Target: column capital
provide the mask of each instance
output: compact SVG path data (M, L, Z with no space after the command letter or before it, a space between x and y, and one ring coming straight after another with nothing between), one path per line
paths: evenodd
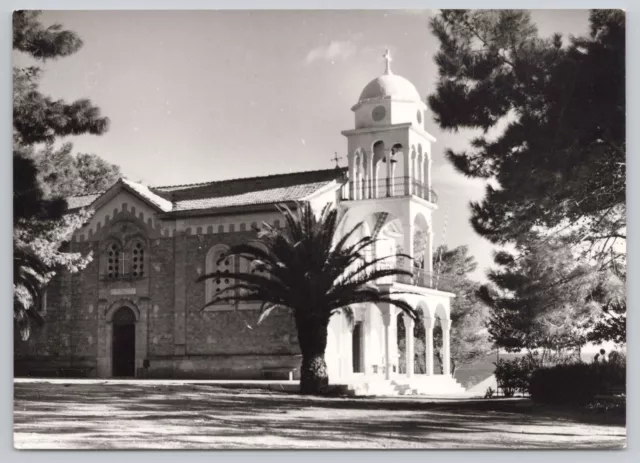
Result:
M451 320L449 319L442 319L440 320L443 331L444 330L450 330L451 326Z
M411 329L412 331L415 326L415 320L410 316L405 313L403 315L403 320L406 331L407 330Z
M435 325L435 319L430 317L426 317L424 318L423 319L423 324L426 330L433 330L433 329Z
M391 324L394 311L392 305L388 303L379 303L378 306L380 310L382 317L384 326L390 326Z

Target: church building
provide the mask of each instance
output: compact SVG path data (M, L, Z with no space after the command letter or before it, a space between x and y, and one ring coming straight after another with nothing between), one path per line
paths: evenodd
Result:
M355 323L348 323L344 315L336 314L330 320L326 359L331 384L347 384L354 390L366 394L460 392L461 386L434 366L434 329L442 330L441 362L444 373L449 371L450 300L455 295L444 290L432 267L433 237L432 215L437 213L437 197L431 186L432 144L436 141L424 128L427 108L412 82L392 73L388 51L385 72L365 86L353 107L354 127L341 133L347 138L348 167L192 184L149 187L122 178L104 193L69 198L70 212L89 207L93 212L90 220L72 236L68 250L94 256L92 262L79 273L61 272L51 281L41 310L45 321L43 328L34 329L29 342L16 341L16 375L40 375L50 374L104 378L138 377L145 378L256 379L279 377L297 379L301 358L293 316L285 311L274 311L260 325L256 325L259 305L222 303L202 308L217 293L233 283L228 278L197 283L198 277L215 269L249 271L250 264L225 255L230 246L257 237L254 228L264 222L283 226L276 204L309 201L317 211L329 202L340 211L339 236L362 221L361 236L375 236L379 240L369 254L373 258L402 252L415 258L389 263L412 270L413 277L390 278L377 282L381 289L406 300L423 315L415 321L393 307L370 304L354 307ZM418 372L414 359L417 331L423 333L424 357Z

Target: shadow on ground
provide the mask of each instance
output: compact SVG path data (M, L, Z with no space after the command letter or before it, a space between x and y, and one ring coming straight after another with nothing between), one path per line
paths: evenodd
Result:
M38 382L14 384L14 435L16 448L336 448L410 448L421 447L444 448L619 448L625 445L625 429L620 417L591 416L537 407L527 400L465 400L433 401L410 398L316 398L268 391L227 389L200 384L170 385L130 384L53 384Z

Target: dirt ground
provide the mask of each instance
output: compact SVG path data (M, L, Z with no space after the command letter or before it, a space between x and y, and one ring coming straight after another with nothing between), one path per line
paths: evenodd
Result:
M288 393L249 389L230 389L208 384L162 384L140 381L136 383L92 382L50 382L43 381L15 382L14 395L14 448L21 449L281 449L291 448L326 449L422 448L455 449L555 449L622 448L627 445L624 418L539 408L523 398L506 400L400 398L310 398Z

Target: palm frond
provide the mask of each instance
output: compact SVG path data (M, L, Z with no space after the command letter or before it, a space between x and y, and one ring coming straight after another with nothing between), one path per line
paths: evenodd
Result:
M347 322L348 330L353 331L355 324L355 314L353 308L349 306L343 307L331 311L331 315L339 314L343 314Z
M298 317L324 324L336 310L350 313L349 305L364 302L392 304L409 313L411 308L406 302L389 298L388 293L378 287L378 281L383 278L414 275L411 271L392 267L381 268L381 263L400 258L412 259L407 254L401 254L369 259L365 258L364 251L373 247L378 240L369 236L355 238L362 227L362 223L358 223L336 240L338 211L328 203L319 214L315 215L310 203L297 203L295 209L284 203L277 206L285 224L283 228L276 228L268 224L264 225L256 240L231 247L227 255L235 255L247 260L259 262L261 273L240 272L224 273L215 271L201 276L198 281L204 281L213 278L230 278L236 282L222 291L206 306L224 302L262 302L264 312L271 312L271 306L287 307Z
M260 309L259 317L257 323L259 325L267 318L272 311L279 309L288 309L288 307L273 303L263 302Z

